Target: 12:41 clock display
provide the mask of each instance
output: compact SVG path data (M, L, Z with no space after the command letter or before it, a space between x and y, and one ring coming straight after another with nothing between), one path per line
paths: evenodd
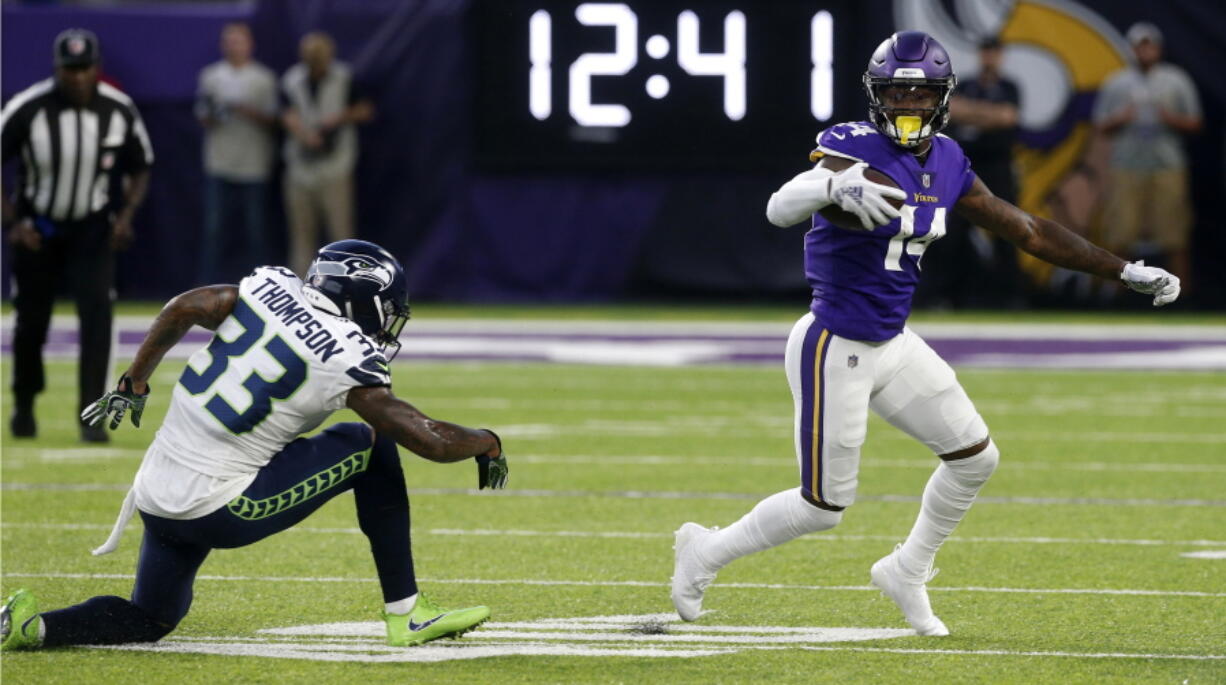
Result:
M843 3L753 2L646 0L639 2L562 2L546 0L477 0L476 29L478 161L492 167L714 167L759 166L788 149L792 156L839 113L841 101L858 87L859 68L852 75L840 62Z

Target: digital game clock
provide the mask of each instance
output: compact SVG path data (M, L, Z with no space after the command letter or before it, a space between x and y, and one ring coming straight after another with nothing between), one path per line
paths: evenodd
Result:
M862 59L882 37L848 37L861 22L850 2L643 0L639 2L562 2L554 0L476 0L473 34L477 72L476 115L478 164L495 168L751 168L774 164L795 165L818 130L842 118L863 119L864 101L858 94Z

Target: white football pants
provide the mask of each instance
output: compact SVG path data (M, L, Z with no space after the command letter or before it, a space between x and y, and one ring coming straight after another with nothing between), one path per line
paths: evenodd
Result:
M809 312L794 325L786 348L785 367L795 406L795 446L800 469L802 494L829 507L847 507L855 502L860 452L866 436L867 413L870 408L891 424L928 446L936 455L946 455L977 444L988 437L987 426L958 382L952 368L909 328L888 341L874 343L849 340L831 333L819 324Z

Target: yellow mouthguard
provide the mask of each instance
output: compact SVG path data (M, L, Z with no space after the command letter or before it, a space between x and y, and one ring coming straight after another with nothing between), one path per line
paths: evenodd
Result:
M917 116L900 116L896 118L896 128L898 131L903 145L907 144L912 136L920 131L922 124L921 118Z

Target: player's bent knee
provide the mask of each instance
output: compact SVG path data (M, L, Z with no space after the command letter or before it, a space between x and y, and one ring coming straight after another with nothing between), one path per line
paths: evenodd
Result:
M358 442L365 442L369 444L373 443L377 436L374 428L366 423L354 421L356 422L346 422L334 424L325 429L324 433L340 436Z
M117 638L107 642L156 642L172 632L186 612L174 612L160 617L130 601L117 596L104 596L91 599L87 604L94 603L94 608L109 618L118 630Z
M985 447L977 453L968 457L944 461L945 465L969 485L981 485L988 480L999 464L1000 452L994 442L989 438Z
M788 520L796 536L808 533L828 530L838 525L841 521L845 507L836 507L817 501L801 487L792 492L797 492L800 496L789 500Z
M797 489L802 499L809 505L820 510L831 512L841 512L845 510L847 506L840 506L831 504L817 498L809 491L802 487Z

